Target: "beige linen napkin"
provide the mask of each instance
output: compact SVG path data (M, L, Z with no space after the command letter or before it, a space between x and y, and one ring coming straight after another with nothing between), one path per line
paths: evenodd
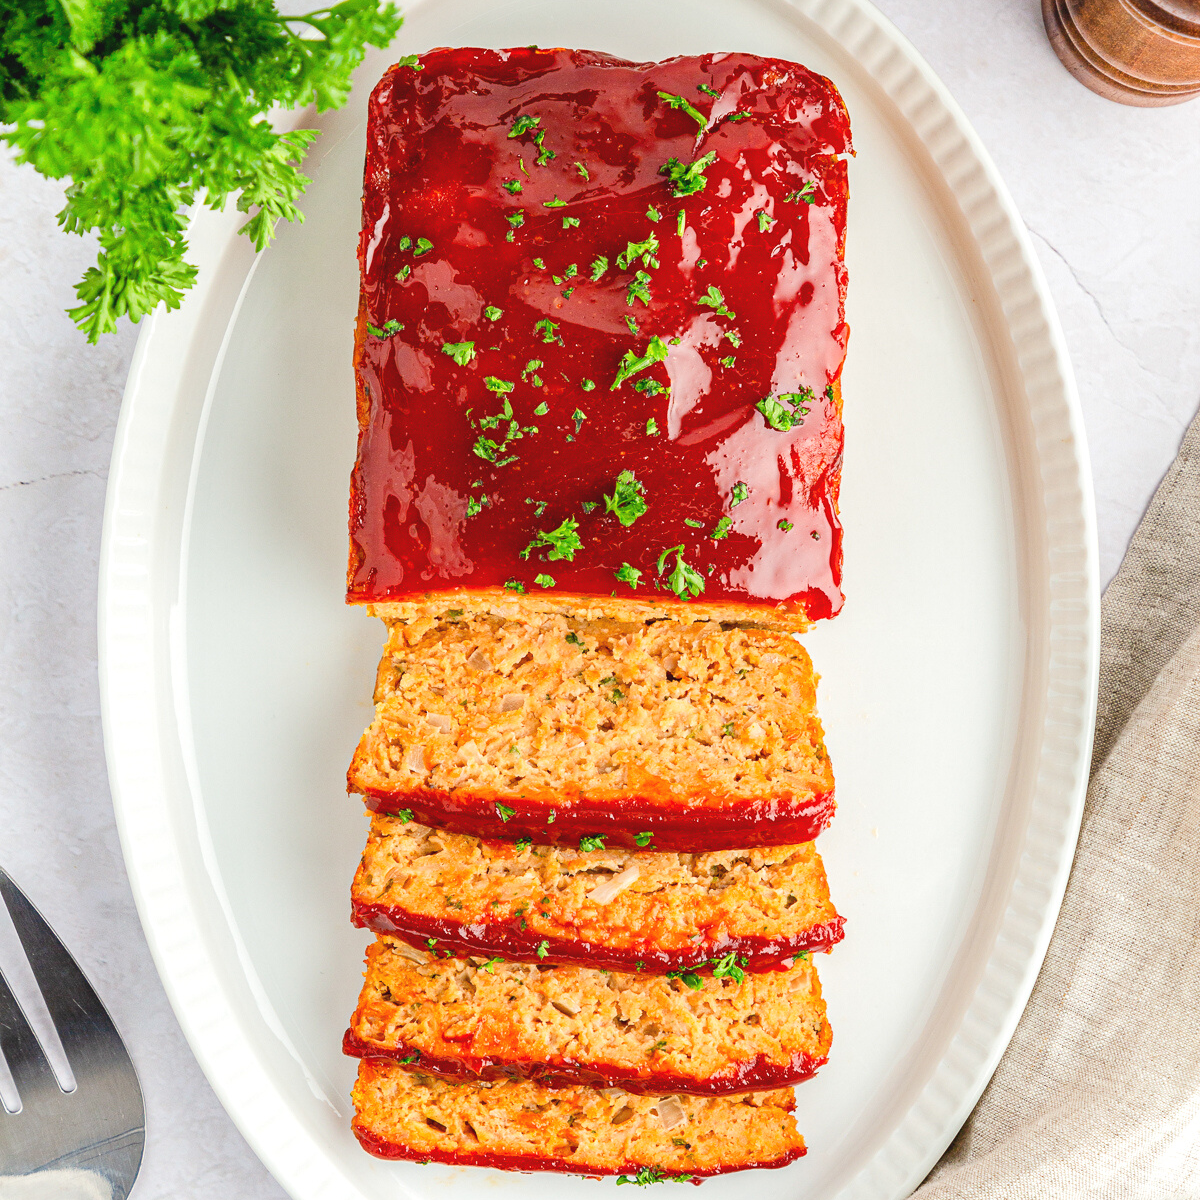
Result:
M994 1198L1153 1200L1200 1196L1200 417L1196 418L1140 526L1123 565L1103 599L1099 710L1092 770L1079 845L1059 921L1027 1009L995 1074L961 1133L914 1196L920 1200L990 1200Z

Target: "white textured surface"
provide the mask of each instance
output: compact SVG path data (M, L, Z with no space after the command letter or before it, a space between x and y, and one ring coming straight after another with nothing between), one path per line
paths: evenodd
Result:
M261 1198L281 1195L219 1109L178 1033L146 953L123 874L104 778L95 683L95 572L104 479L120 393L133 341L130 330L89 349L60 314L89 255L85 244L56 232L57 189L3 163L0 173L0 679L0 855L71 944L100 987L133 1048L147 1094L152 1134L138 1196ZM880 5L914 41L959 100L996 159L1034 235L1059 306L1080 384L1097 482L1103 577L1109 576L1200 395L1200 211L1200 103L1160 112L1120 109L1083 91L1062 72L1045 44L1035 4L1000 6L969 0L948 9L911 0Z

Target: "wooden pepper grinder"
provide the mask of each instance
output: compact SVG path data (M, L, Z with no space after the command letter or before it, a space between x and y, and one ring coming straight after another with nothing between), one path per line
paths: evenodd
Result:
M1042 0L1043 19L1052 46L1070 73L1090 89L1110 99L1130 105L1161 106L1179 103L1200 95L1200 0Z

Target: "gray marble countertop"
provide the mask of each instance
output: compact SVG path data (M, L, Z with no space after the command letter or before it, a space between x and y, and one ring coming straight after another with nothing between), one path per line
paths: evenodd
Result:
M63 313L95 251L89 242L60 233L54 220L62 189L0 156L0 739L0 861L24 885L83 963L128 1040L146 1091L150 1135L137 1198L266 1200L283 1195L228 1120L184 1043L150 960L126 881L106 782L96 680L96 575L106 475L120 399L137 332L129 327L89 348ZM1037 0L960 0L951 6L923 0L880 0L880 6L915 43L960 102L999 166L1033 235L1065 328L1082 397L1097 492L1102 579L1109 580L1200 399L1200 102L1157 111L1118 107L1084 90L1064 72L1044 39Z

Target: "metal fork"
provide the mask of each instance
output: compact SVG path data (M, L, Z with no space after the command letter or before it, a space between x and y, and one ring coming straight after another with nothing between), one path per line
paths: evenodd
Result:
M144 1104L136 1072L126 1048L101 1001L61 941L10 877L0 868L0 890L75 1077L76 1087L68 1093L62 1090L33 1031L1 971L0 976L0 1047L20 1096L21 1110L14 1114L0 1106L0 1200L76 1200L125 1200L139 1171L144 1147Z

